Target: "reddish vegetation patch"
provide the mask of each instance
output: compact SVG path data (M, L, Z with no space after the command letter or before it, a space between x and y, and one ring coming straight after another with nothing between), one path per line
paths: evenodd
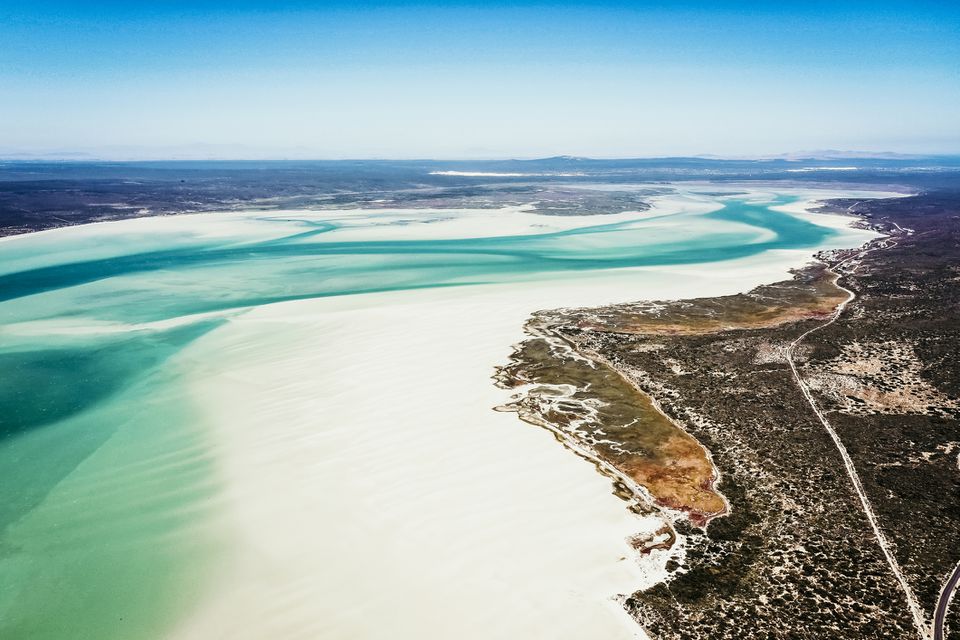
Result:
M723 513L727 507L724 500L713 488L715 471L702 446L674 425L677 433L668 437L658 449L656 458L633 457L623 462L623 470L641 485L648 488L660 504L672 508L689 512L693 516L705 520Z
M526 422L551 427L646 489L658 504L687 512L693 521L701 525L726 510L726 502L714 488L716 471L705 449L691 436L654 406L649 398L604 362L579 354L563 341L535 338L520 345L514 353L511 364L501 370L499 377L500 385L511 388L528 385L505 409L516 410Z

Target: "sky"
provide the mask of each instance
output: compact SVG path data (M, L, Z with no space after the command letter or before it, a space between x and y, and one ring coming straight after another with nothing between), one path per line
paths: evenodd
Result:
M0 0L0 154L85 154L106 158L521 158L566 155L625 157L695 155L752 156L825 149L933 154L960 153L960 3L890 2L549 2L315 2L253 1L57 2Z

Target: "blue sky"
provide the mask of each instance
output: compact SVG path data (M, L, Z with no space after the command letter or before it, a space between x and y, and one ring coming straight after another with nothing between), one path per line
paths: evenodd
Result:
M960 10L947 3L741 2L422 3L194 2L0 2L0 153L81 151L107 157L219 156L224 157L529 157L564 154L614 157L693 154L756 155L815 149L889 150L912 153L960 153Z

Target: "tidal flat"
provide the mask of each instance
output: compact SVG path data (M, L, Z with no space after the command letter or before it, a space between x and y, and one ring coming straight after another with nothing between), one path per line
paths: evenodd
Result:
M375 209L249 211L128 220L47 231L3 240L0 282L6 407L0 451L10 481L1 488L7 512L0 531L0 628L8 638L59 638L68 626L79 638L209 638L214 630L235 637L530 637L634 637L642 632L622 607L625 596L663 581L671 555L655 548L643 554L634 541L662 530L663 520L645 508L628 509L609 479L555 443L552 435L492 409L510 402L510 393L491 382L496 366L506 362L531 313L541 309L733 294L785 277L819 250L857 246L876 235L833 217L775 209L841 195L880 196L839 191L734 189L707 194L661 185L635 210L603 215L545 215L524 204L492 209ZM50 616L50 601L73 603ZM701 510L719 509L706 492Z

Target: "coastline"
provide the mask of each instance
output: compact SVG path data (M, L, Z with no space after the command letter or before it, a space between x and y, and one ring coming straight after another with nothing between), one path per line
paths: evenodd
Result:
M560 637L581 637L586 630L608 629L608 637L632 637L640 632L615 598L657 581L667 558L656 550L638 557L626 541L645 531L655 536L660 522L628 512L605 478L551 441L545 431L523 429L512 416L491 410L508 402L508 394L489 383L493 370L523 338L523 325L533 310L558 306L596 306L636 298L675 299L733 294L780 278L810 256L804 249L785 249L717 263L611 269L602 275L573 273L530 282L358 295L277 303L232 313L228 322L181 352L191 396L202 401L221 492L206 533L221 542L224 552L208 591L174 633L174 637L203 638L227 626L236 637L362 634L417 638L420 621L441 608L450 615L437 620L438 628L468 638L497 624L508 637L549 626ZM328 514L336 512L347 526L341 548L318 549L317 532L329 531ZM376 600L345 606L342 599L327 612L317 603L352 585L356 594L381 593ZM365 620L371 609L390 611L396 627L372 629ZM498 534L511 519L529 528L504 536L511 544L478 537L478 530ZM502 615L495 620L478 616L471 604L483 600ZM429 610L392 601L398 593L418 594ZM358 540L369 553L360 558L347 552ZM397 421L416 430L414 435L393 433ZM457 586L459 574L475 577L477 584ZM359 521L352 505L372 505ZM395 531L402 532L399 548L388 543ZM424 528L423 540L414 539L411 528ZM344 484L343 496L325 495ZM358 429L329 428L330 422Z
M599 280L588 277L524 284L474 286L455 290L373 294L338 299L289 302L252 310L197 346L199 359L223 358L241 346L290 340L298 345L279 361L265 353L249 361L227 362L195 384L199 396L224 398L210 405L212 422L224 425L218 457L225 461L234 498L227 500L239 520L230 530L243 533L247 544L275 548L268 573L279 580L243 594L224 589L180 629L177 638L201 638L227 621L226 611L256 610L255 602L275 602L310 631L320 634L335 619L342 633L361 628L372 637L417 637L418 618L450 612L439 624L463 637L489 636L493 619L477 619L468 604L482 597L499 616L494 628L511 635L547 628L558 637L580 637L588 630L629 637L641 632L612 598L663 580L668 555L655 549L643 555L632 551L627 541L639 535L655 536L663 522L648 515L634 515L613 492L607 479L575 457L544 440L545 431L526 432L511 415L491 411L510 399L488 382L494 368L523 337L522 328L531 310L562 300L578 304L602 304L637 296L686 298L735 293L785 275L810 255L803 251L782 251L724 264L722 271L709 264L623 270ZM437 484L453 494L453 502L430 510L444 521L432 524L436 537L406 549L400 557L434 554L454 540L475 538L477 529L499 529L493 522L505 520L502 505L484 503L484 495L493 491L504 505L530 500L522 510L537 510L541 521L521 538L536 543L521 554L503 549L488 557L480 541L446 559L470 576L483 576L503 562L495 556L524 557L540 569L515 577L508 600L496 590L469 594L453 588L446 577L426 575L402 588L429 592L430 610L388 608L395 627L373 630L362 622L364 611L389 606L378 600L346 613L320 612L290 602L323 600L323 586L313 584L311 595L285 593L285 584L305 585L303 572L337 574L339 581L372 563L379 581L385 576L424 574L424 569L391 569L392 557L375 556L357 565L330 563L310 540L291 540L279 531L303 528L292 521L276 524L316 503L317 497L303 490L330 486L331 482L377 486L398 482L411 490L391 496L405 507L383 505L374 512L389 515L385 534L434 521L409 521L424 493L437 500ZM380 430L392 422L385 415L356 413L371 401L365 391L338 390L333 408L307 388L339 388L335 381L312 372L322 360L324 369L342 360L349 373L377 389L375 403L433 425L427 434L414 436L414 444L391 435L384 446ZM329 417L362 429L361 433L339 434L320 448L356 450L360 458L337 470L336 480L313 478L309 467L325 456L301 450L329 437L316 434ZM448 468L439 477L425 477L422 466L404 471L405 458L423 461L442 459L457 442L470 441L473 455L455 465L477 479L450 486L450 478L463 473ZM284 369L296 374L249 393L238 391L237 378L261 381ZM258 627L259 620L242 616L229 623L239 638L277 631ZM246 584L263 570L249 565L221 578L222 584ZM290 494L300 494L295 503L268 514L254 515L258 507ZM287 435L255 436L255 426L261 424L286 424ZM363 345L377 356L331 348L330 341ZM275 398L269 407L251 408L243 398L261 394ZM483 525L471 520L463 501L483 505ZM609 612L589 620L569 617L576 611ZM409 327L430 338L410 345ZM252 440L240 443L237 430L250 430ZM470 358L465 358L463 336L471 336ZM399 370L382 371L388 362L406 363ZM571 533L588 547L569 547ZM517 592L519 583L528 585L530 597ZM302 464L302 478L286 476ZM520 597L527 614L511 606ZM571 601L567 588L582 594ZM283 470L270 461L283 457ZM323 345L309 346L318 334ZM500 475L507 484L491 484ZM580 495L576 507L567 500ZM397 452L378 453L385 446Z
M957 397L950 392L953 376L936 351L920 351L915 345L945 342L950 334L956 229L949 196L943 212L926 204L863 202L870 225L884 234L859 248L818 252L821 267L798 271L793 279L762 286L748 295L722 297L542 312L528 342L541 338L543 325L570 345L575 357L609 365L665 408L665 413L698 437L733 478L719 485L735 492L738 506L717 532L677 519L692 542L675 561L674 574L666 585L633 593L624 603L640 623L661 638L736 638L740 632L730 619L760 629L781 629L785 616L794 616L822 634L843 619L855 634L882 632L893 637L940 635L957 559L933 530L917 532L905 495L920 496L910 484L956 484L949 417L957 416ZM808 306L809 296L818 290L818 269L843 296L826 295L823 309ZM763 321L743 321L749 301L767 306ZM924 443L909 442L904 463L896 447L925 429ZM780 298L797 300L801 314L782 313ZM581 438L591 432L579 424L567 437ZM540 368L557 353L524 364ZM902 326L906 314L918 318L916 326ZM930 376L913 377L926 365ZM932 302L923 293L936 286ZM855 224L862 216L840 216ZM797 349L799 340L818 335Z

